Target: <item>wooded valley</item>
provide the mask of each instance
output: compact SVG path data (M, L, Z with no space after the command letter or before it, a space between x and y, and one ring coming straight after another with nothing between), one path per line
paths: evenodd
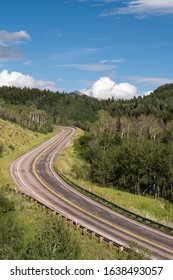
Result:
M59 125L67 125L76 126L83 129L85 133L76 144L76 148L80 155L88 162L90 167L87 171L88 179L102 186L111 186L137 194L147 195L157 198L163 197L170 201L173 201L173 84L168 84L158 88L148 96L140 97L129 100L99 100L85 96L72 96L65 93L55 93L45 90L9 87L0 87L0 117L4 119L12 121L32 130L46 133L51 131L54 124ZM0 149L0 153L3 154L3 147L1 144Z

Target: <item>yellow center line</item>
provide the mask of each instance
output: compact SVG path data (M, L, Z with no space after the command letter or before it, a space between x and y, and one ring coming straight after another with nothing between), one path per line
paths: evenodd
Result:
M33 172L35 176L42 185L48 190L56 196L67 203L68 204L79 210L88 215L98 220L123 232L129 235L147 243L170 253L173 253L173 250L171 250L160 245L142 237L136 234L129 232L129 231L122 228L97 216L74 204L70 201L59 194L51 188L44 182L42 180L39 176L36 170L36 164L39 158L49 149L58 142L60 141L63 136L62 136L48 147L41 152L35 159L32 166Z

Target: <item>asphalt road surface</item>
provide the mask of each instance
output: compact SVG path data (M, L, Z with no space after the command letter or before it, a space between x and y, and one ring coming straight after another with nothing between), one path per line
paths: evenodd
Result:
M156 259L169 259L173 260L173 236L163 233L128 218L107 208L74 190L56 174L53 168L53 161L56 154L64 147L75 132L73 128L62 127L60 133L41 145L18 158L11 166L10 171L13 178L19 187L31 196L49 207L87 228L123 246L127 246L130 241L135 241L140 245L151 250L152 256Z

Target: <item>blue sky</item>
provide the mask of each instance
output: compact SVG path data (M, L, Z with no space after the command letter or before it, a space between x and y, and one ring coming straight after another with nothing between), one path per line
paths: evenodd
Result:
M90 95L101 98L116 97L129 98L152 90L162 84L173 82L173 38L172 34L173 24L173 0L53 0L32 0L28 1L18 0L0 0L0 85L11 85L47 88L68 92L79 89Z

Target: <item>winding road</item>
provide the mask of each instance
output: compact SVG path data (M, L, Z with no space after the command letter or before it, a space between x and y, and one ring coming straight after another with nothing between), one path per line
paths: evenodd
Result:
M168 235L139 223L111 210L76 191L60 178L55 172L53 168L53 160L56 155L68 142L71 137L75 134L75 128L62 127L61 132L46 142L31 150L14 161L10 168L11 175L16 183L22 190L37 200L46 205L58 213L62 214L83 226L115 242L124 246L128 245L130 241L135 241L142 246L151 250L153 257L157 259L169 259L173 260L173 236Z

